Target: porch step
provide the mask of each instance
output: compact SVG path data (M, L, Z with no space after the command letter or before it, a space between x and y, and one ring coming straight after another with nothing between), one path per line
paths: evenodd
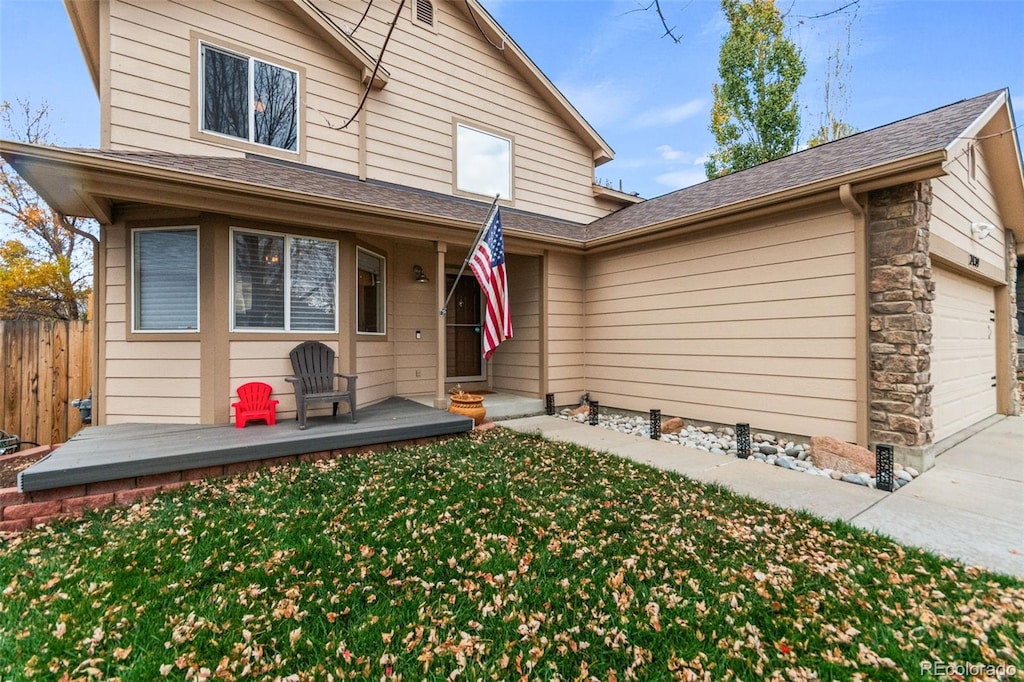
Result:
M486 421L497 421L523 417L540 415L545 413L545 404L543 399L529 397L507 393L488 392L484 394L484 406L486 410ZM420 395L418 396L409 396L408 399L426 406L433 407L433 395Z
M544 400L537 398L531 398L509 394L486 394L484 404L487 414L487 419L495 421L538 415L544 414L545 410Z

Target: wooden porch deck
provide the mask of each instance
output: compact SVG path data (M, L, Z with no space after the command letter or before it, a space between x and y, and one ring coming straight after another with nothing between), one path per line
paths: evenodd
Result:
M103 482L319 452L406 441L469 432L473 427L472 419L424 406L412 400L395 397L358 410L358 423L352 424L348 415L308 417L307 429L299 430L297 420L278 421L273 427L253 422L243 429L228 425L131 424L88 427L49 455L19 474L18 490L24 493Z

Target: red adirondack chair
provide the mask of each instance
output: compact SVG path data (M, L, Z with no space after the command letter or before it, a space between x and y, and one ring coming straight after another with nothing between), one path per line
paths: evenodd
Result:
M268 425L274 425L276 421L276 407L280 401L270 398L272 387L264 382L250 382L240 386L237 391L240 401L231 404L235 411L235 418L236 428L244 428L249 420L265 420Z

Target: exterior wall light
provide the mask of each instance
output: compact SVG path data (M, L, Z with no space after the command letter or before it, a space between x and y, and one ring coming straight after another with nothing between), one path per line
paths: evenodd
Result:
M971 232L974 237L980 241L990 236L995 229L995 226L989 223L983 222L971 222Z
M414 277L416 282L421 283L425 283L429 281L423 269L420 265L413 265L413 271Z

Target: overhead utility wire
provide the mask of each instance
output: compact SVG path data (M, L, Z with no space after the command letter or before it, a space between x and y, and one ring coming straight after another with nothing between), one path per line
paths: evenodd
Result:
M958 136L953 140L968 140L972 142L981 142L991 138L1000 137L1004 135L1012 133L1024 127L1024 123L1019 125L993 133L981 136ZM945 167L951 165L969 153L971 149L975 147L975 144L968 144L957 154L942 165Z
M478 30L485 39L491 46L500 51L505 51L505 40L504 36L501 36L501 45L495 44L485 32L478 22L474 11L470 4L469 0L465 0L466 6L472 20Z
M345 130L356 118L365 105L381 65L389 43L406 0L401 0L390 26L379 55L376 61L372 72L358 106L350 118L342 126L334 126L323 112L307 103L308 106L318 112L324 119L328 127L333 130Z
M356 26L353 28L349 34L351 37L358 30L365 19L367 17L368 13L372 7L374 0L369 0L363 14Z

